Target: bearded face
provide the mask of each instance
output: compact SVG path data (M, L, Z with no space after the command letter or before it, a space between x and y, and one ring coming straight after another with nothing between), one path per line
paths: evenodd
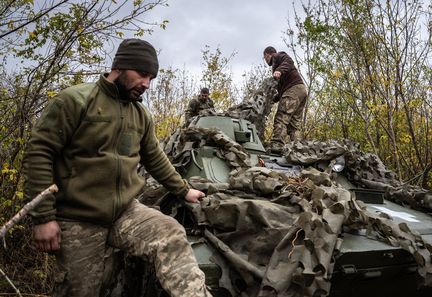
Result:
M120 97L124 100L133 101L139 100L141 96L149 86L152 77L150 74L142 73L132 70L121 70L120 74L114 82L118 89Z

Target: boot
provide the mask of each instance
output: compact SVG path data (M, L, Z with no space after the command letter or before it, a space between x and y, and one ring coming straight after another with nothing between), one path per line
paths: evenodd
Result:
M280 142L272 141L271 141L268 146L267 148L267 152L270 153L276 154L280 154L282 153L284 148L284 144Z

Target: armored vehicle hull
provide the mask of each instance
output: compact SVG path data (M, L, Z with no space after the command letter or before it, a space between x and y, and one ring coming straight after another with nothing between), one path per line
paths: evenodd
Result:
M309 222L300 225L303 216L302 211L293 223L305 227L297 228L288 241L292 246L287 249L287 254L281 255L282 243L277 245L265 265L255 265L264 262L256 259L250 264L253 253L236 255L236 251L248 249L238 243L247 237L233 228L224 232L214 217L217 211L212 213L204 204L209 202L203 201L200 206L187 204L168 196L157 203L163 212L174 216L185 228L199 264L206 276L206 281L214 296L405 296L432 296L432 288L423 285L430 281L430 257L432 240L432 218L429 214L404 207L386 199L384 191L357 187L344 176L344 172L328 172L332 160L322 160L327 164L327 174L331 179L331 184L320 182L320 188L315 187L312 192L333 191L349 196L347 204L356 206L345 207L344 218L337 233L328 241L335 244L330 246L320 243L323 239L318 236L310 241L306 230ZM199 146L190 145L185 158L185 151L172 152L169 148L175 164L181 164L180 173L195 186L202 186L210 197L222 197L218 205L221 214L230 200L224 196L228 193L237 195L238 191L231 188L238 180L232 177L234 172L242 171L240 162L229 152L224 155L220 149L221 145L226 148L228 144L213 138L199 141ZM249 167L263 167L270 180L274 178L276 173L287 177L287 185L273 187L279 193L291 193L299 190L289 188L290 180L305 186L312 177L306 179L303 170L308 167L322 168L322 164L291 164L284 156L267 153L253 124L245 120L218 116L200 117L193 128L202 131L214 131L216 127L230 141L239 144L247 154ZM313 271L306 272L308 260L302 255L295 271L301 270L301 278L296 278L289 268L282 270L274 268L293 256L301 245L312 251L308 257L317 256L319 260ZM318 222L330 225L324 228L335 230L329 221L338 216L338 212L326 217L327 208L332 209L333 205L327 205L322 211L311 209L310 222L316 216L323 216ZM262 190L262 197L272 197L271 201L279 202L284 194L276 197ZM164 297L164 291L155 287L147 292ZM242 196L251 201L261 203L262 199L254 199L249 192ZM325 262L320 254L320 250L329 252L331 257ZM357 211L357 222L347 222L347 218ZM252 228L256 233L256 242L262 238L263 231ZM242 159L235 147L230 152ZM238 241L227 235L237 233ZM234 214L240 218L251 214ZM413 241L417 247L408 247ZM273 268L277 276L270 275ZM254 179L254 186L258 184L258 179ZM292 205L284 203L284 209ZM313 242L313 248L309 248L309 242ZM419 266L420 261L429 262ZM254 242L253 249L260 245ZM336 199L334 205L342 203ZM301 244L299 240L304 230ZM208 216L200 221L202 215ZM362 224L358 222L363 215ZM275 218L273 224L279 224ZM258 224L252 220L249 224Z

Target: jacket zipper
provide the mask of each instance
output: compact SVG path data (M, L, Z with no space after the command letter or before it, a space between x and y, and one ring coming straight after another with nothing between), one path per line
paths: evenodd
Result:
M116 196L114 200L114 205L113 216L112 221L114 222L117 216L117 209L118 211L120 204L121 206L121 192L120 188L121 174L121 163L120 156L118 152L118 147L119 141L121 137L123 128L123 122L124 118L123 113L122 103L120 101L118 102L119 106L119 112L120 122L119 126L118 133L115 145L116 158L117 162L117 166L116 187Z

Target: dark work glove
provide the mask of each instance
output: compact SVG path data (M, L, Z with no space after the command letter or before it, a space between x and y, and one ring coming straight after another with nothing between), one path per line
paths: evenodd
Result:
M275 103L279 102L280 98L279 94L277 94L272 98L274 99L272 99L274 103Z

